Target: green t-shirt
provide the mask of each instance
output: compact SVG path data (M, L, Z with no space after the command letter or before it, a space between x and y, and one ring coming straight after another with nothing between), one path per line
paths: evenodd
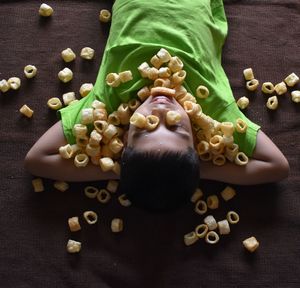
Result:
M227 33L227 23L222 0L142 0L116 0L113 6L110 32L97 78L93 90L78 102L59 111L65 136L69 143L74 143L75 139L71 132L74 124L80 122L80 110L86 107L90 107L93 100L97 99L104 102L109 113L115 110L121 103L137 97L137 91L151 82L146 79L142 78L137 68L140 64L146 61L150 64L150 59L162 48L167 49L172 56L177 56L183 61L187 76L183 85L188 91L194 95L197 87L202 84L209 88L210 94L207 99L196 99L202 107L204 113L221 122L226 121L235 122L237 118L243 118L248 124L248 128L245 134L234 133L235 142L239 145L240 150L251 156L255 147L257 131L260 127L245 117L236 104L228 79L221 65L221 52ZM134 79L115 88L107 85L105 80L107 73L124 71L131 70Z

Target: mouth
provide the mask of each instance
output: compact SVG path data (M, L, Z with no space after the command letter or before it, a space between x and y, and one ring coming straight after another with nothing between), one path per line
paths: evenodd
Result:
M167 104L172 103L171 99L166 96L161 95L159 96L154 96L151 101L151 103Z

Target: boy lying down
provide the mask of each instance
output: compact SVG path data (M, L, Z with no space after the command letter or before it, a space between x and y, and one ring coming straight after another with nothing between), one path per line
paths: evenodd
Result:
M25 165L28 171L36 176L67 181L87 181L120 179L120 189L137 206L155 210L173 209L180 206L188 200L198 185L200 179L208 179L235 184L248 185L279 181L287 177L289 170L288 161L272 141L261 131L260 127L251 121L238 109L227 78L221 64L221 52L227 33L227 23L222 0L176 1L116 0L113 6L111 28L96 82L92 91L79 101L59 111L60 120L55 124L35 143L26 156ZM131 112L130 122L122 123L114 136L123 149L114 154L107 148L110 140L107 136L91 144L99 145L98 154L93 156L84 168L77 168L71 159L64 159L59 152L59 147L77 143L81 154L89 153L87 147L91 138L91 129L95 133L107 126L106 116L95 114L95 110L103 108L103 102L108 115L119 108L128 109L123 103L138 103L142 98L141 105ZM89 137L85 135L84 140L76 138L74 124L83 123L81 110L93 107L94 123L87 123ZM94 163L108 156L120 164L120 173L115 173L109 169L102 169ZM236 151L240 151L242 165L237 165L232 157L228 157L227 151ZM131 71L132 79L120 84L119 74L123 71ZM239 118L245 129L241 133L232 129ZM143 124L145 119L152 125L151 129ZM199 97L193 97L196 93Z

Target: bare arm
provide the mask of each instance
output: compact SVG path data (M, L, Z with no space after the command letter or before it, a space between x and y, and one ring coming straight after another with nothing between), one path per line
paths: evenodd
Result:
M25 168L32 174L36 176L52 179L59 180L79 182L82 181L92 181L116 179L119 177L114 172L103 172L100 167L90 163L85 168L78 168L74 165L73 161L64 159L60 156L58 151L59 147L67 144L62 128L61 121L59 121L43 134L39 140L34 145L27 154L25 160Z
M217 166L207 162L201 162L200 178L220 181L240 185L252 185L273 182L279 181L287 177L289 172L289 165L287 160L282 153L266 134L259 130L257 137L256 147L253 156L249 160L248 164L244 166L239 166L232 163L227 163L222 166Z

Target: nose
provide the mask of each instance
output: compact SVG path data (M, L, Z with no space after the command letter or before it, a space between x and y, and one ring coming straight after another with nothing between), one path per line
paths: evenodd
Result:
M169 110L170 112L170 109L166 107L162 106L163 107L156 107L152 109L152 115L153 115L157 116L160 120L160 122L164 123L165 121L166 115Z

